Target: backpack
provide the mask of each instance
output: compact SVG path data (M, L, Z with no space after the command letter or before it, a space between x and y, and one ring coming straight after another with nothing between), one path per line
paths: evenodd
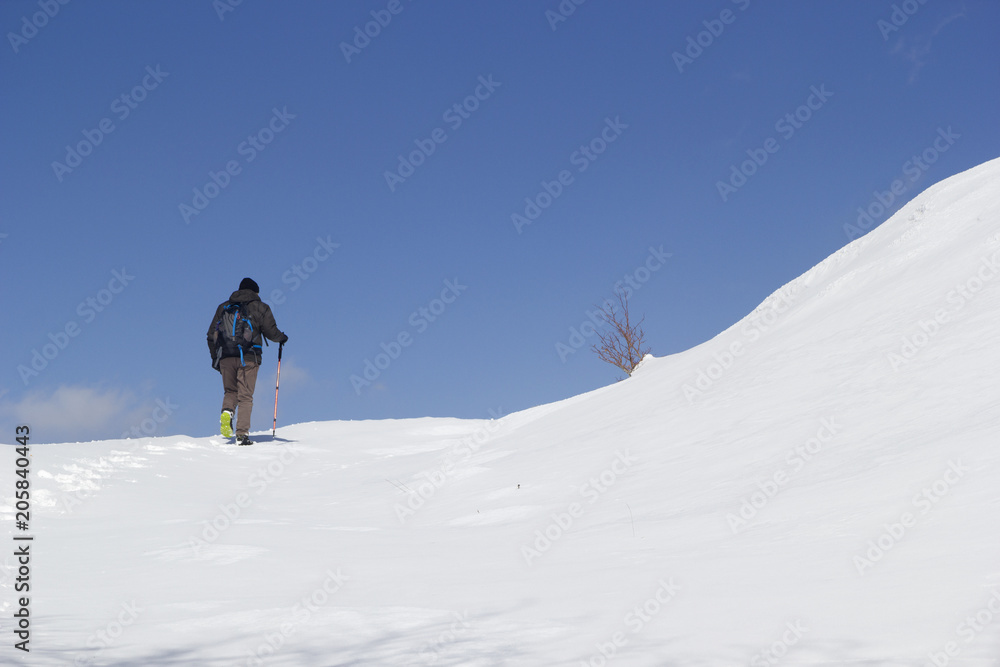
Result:
M215 328L217 333L216 340L216 350L214 367L218 370L218 365L222 358L240 356L241 365L245 365L244 358L244 351L259 351L261 346L253 344L254 332L253 322L245 311L247 304L229 302L223 308L221 317L216 323Z

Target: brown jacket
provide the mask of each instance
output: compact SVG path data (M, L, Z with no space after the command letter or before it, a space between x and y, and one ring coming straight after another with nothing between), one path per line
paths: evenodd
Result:
M222 316L223 308L230 303L246 303L244 312L250 317L254 330L253 344L258 351L262 345L262 335L274 342L284 342L288 338L277 327L274 317L269 306L260 299L259 294L248 289L233 292L228 301L224 302L218 306L207 333L207 344L214 364L215 360L219 334L217 330L217 324ZM260 364L260 353L258 352L256 361Z

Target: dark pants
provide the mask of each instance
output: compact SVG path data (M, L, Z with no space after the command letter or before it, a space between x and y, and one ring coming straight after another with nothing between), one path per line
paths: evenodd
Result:
M236 427L235 431L237 436L249 434L253 404L253 396L259 367L254 359L247 359L242 366L241 361L238 357L231 357L220 360L220 366L225 392L222 409L237 413Z

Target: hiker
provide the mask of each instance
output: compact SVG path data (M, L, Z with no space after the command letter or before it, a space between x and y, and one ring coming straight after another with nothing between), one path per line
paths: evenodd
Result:
M249 278L244 278L228 300L218 306L207 334L207 340L213 362L213 367L221 373L225 392L220 420L221 435L228 438L233 436L233 419L236 415L235 432L238 446L255 444L249 438L253 397L262 351L262 336L281 345L288 341L288 336L278 329L270 307L260 299L258 283Z

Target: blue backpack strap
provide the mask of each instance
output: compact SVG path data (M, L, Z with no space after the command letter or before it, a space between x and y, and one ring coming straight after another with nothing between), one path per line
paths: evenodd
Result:
M249 318L245 316L244 312L246 304L242 303L237 304L237 315L234 319L234 326L233 335L235 340L236 334L236 326L238 321L242 319L246 323L250 323ZM241 366L245 367L245 363L243 345L241 341L237 340L239 346ZM252 324L250 324L251 330L252 332Z

